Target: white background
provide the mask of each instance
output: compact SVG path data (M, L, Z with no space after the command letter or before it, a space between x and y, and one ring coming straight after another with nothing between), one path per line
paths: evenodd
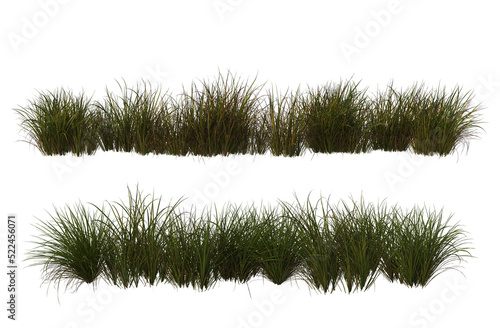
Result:
M176 290L167 285L122 291L102 284L95 290L84 285L76 294L41 285L40 269L22 261L19 279L19 319L15 324L6 319L6 274L0 279L1 327L104 327L124 326L293 327L323 326L382 327L472 327L479 322L497 326L499 285L496 281L499 267L498 254L498 150L500 73L498 39L500 23L494 1L293 1L237 0L157 1L33 0L27 1L1 1L0 121L2 168L0 213L5 219L10 212L19 215L20 257L27 250L34 231L31 226L38 218L47 219L46 210L80 201L98 203L125 198L127 185L171 199L187 196L186 206L196 203L253 202L274 204L277 198L291 200L295 191L299 197L329 195L335 200L363 196L370 201L384 200L407 208L415 204L443 207L471 233L475 258L464 264L463 275L448 271L423 289L411 289L379 278L374 289L349 295L340 291L325 296L310 292L303 282L277 286L258 278L247 286L223 283L203 294L189 289ZM394 80L394 85L404 87L423 81L429 86L460 86L475 92L483 106L484 134L470 145L469 152L443 158L377 152L361 155L338 154L285 159L267 155L201 159L192 157L148 156L126 153L100 152L82 159L71 156L45 157L22 140L13 107L25 105L38 91L64 87L101 97L106 86L116 89L115 79L124 79L131 84L145 78L177 93L194 79L213 77L219 69L234 72L282 88L313 85L352 77L373 92ZM6 259L6 220L0 220L1 254Z

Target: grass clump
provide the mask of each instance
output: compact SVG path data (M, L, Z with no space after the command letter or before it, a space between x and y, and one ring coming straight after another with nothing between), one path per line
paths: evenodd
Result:
M243 154L249 152L252 148L252 138L255 134L257 123L257 111L260 101L258 94L260 87L255 86L255 80L251 82L242 80L228 72L226 76L220 73L214 82L202 81L200 86L194 83L189 91L185 91L181 96L181 132L186 141L186 146L193 155L209 156L236 154Z
M365 205L362 200L358 203L354 202L352 208L343 201L341 206L337 207L331 209L332 221L333 229L335 233L335 240L337 244L337 251L339 255L339 264L342 277L341 283L346 291L351 292L358 289L365 290L372 286L379 273L379 267L385 234L385 217L378 217L377 214L380 213L373 204Z
M383 274L391 281L398 280L409 287L420 286L425 287L438 275L448 270L457 268L449 264L456 262L460 262L465 258L470 256L470 249L467 245L469 241L465 231L457 224L450 224L451 215L448 219L443 219L443 212L424 208L416 207L404 214L400 211L394 211L396 222L392 221L389 236L393 237L386 244L382 269Z
M53 92L39 92L35 99L29 102L28 106L16 109L21 119L20 128L26 135L27 142L35 146L43 155L63 155L70 152L77 155L90 154L94 153L97 149L98 143L96 132L96 127L97 123L96 114L92 109L90 105L90 100L83 93L76 95L71 92L64 89L60 89Z
M366 147L363 143L364 126L367 104L367 98L364 91L359 90L359 83L348 81L337 84L327 84L315 89L310 89L302 100L302 109L305 116L305 138L308 146L313 152L326 153L340 152L351 153L355 153L365 151Z
M170 109L167 100L168 96L163 93L159 87L156 88L145 82L139 84L134 88L130 88L124 83L123 85L119 84L121 95L117 96L110 91L106 89L106 96L103 102L96 104L100 114L100 121L99 132L101 143L101 147L105 150L112 150L129 152L134 151L141 154L156 153L165 153L171 136L170 117Z
M217 245L212 241L216 238L214 232L215 226L211 220L211 211L207 210L202 212L201 217L197 217L196 211L190 212L188 215L189 220L184 227L176 227L179 229L187 228L187 235L189 236L186 255L187 260L190 265L188 273L188 277L192 286L201 290L205 290L214 286L218 280L217 270L220 266L220 259L223 253L218 252Z
M336 289L341 277L341 273L339 261L338 246L335 237L335 230L329 219L329 210L328 201L324 202L320 200L313 205L309 198L304 205L299 203L293 204L282 202L281 204L287 217L293 220L298 232L298 239L297 241L300 246L299 255L301 264L298 269L298 274L311 288L324 293L332 292Z
M161 232L162 234L162 239L165 243L165 247L163 250L163 261L164 265L163 272L163 276L167 282L178 288L190 286L194 279L191 278L191 274L193 266L193 255L191 249L191 233L187 225L183 221L181 215L172 220L169 220L165 230Z
M469 141L477 136L477 131L479 128L479 105L472 105L472 93L468 92L463 92L461 87L456 87L448 93L444 88L427 91L424 97L420 101L419 105L414 108L413 113L414 121L412 125L412 147L414 152L418 154L429 155L437 154L441 156L445 156L454 152L461 146L468 148Z
M395 90L391 83L384 92L379 92L373 101L371 106L371 110L368 116L367 129L367 137L370 142L371 148L375 150L394 151L404 151L408 150L412 142L413 114L416 108L419 108L422 99L421 94L421 88L415 86L405 91L399 91Z
M127 202L119 202L107 203L109 210L99 209L106 220L108 238L110 246L105 256L106 264L104 276L107 281L123 288L138 286L142 279L144 283L151 285L167 279L164 270L164 251L166 244L162 232L165 228L167 223L178 215L175 211L179 203L170 204L164 207L161 206L161 198L155 200L154 196L144 195L138 190L134 196L129 189Z
M85 283L89 284L94 283L106 273L106 255L110 247L108 229L100 211L90 211L81 204L77 204L73 208L69 206L60 210L55 208L55 213L50 215L51 221L40 221L34 225L39 234L35 240L35 247L28 254L34 265L41 265L43 278L45 282L56 284L58 289L63 282L67 288L77 289L81 284Z
M260 235L258 251L257 255L260 261L262 275L269 280L278 285L280 285L295 276L300 266L300 260L299 253L300 245L297 241L298 237L298 233L296 228L291 219L281 213L280 208L262 208L261 212L260 225L258 228Z
M261 269L260 262L258 255L260 236L260 226L258 210L253 206L245 208L232 205L224 208L215 215L215 237L214 241L219 252L221 262L217 270L217 275L223 280L241 283L246 283L259 274Z
M273 91L267 94L268 106L264 118L267 144L272 154L276 156L297 156L301 155L305 148L304 131L304 116L300 106L301 104L301 96L298 90L294 95L288 92L282 95Z

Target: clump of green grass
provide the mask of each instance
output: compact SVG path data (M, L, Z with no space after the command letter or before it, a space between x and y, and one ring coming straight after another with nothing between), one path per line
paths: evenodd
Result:
M285 215L291 219L297 227L298 235L297 241L300 246L299 253L301 265L299 267L298 274L311 288L325 293L334 291L339 283L342 273L340 269L338 247L335 237L335 230L329 219L329 210L328 201L324 202L320 200L313 205L309 198L303 206L300 202L293 204L282 202L281 205L283 207Z
M149 195L144 195L138 190L133 195L129 188L127 202L108 202L106 207L100 208L94 205L101 213L105 220L109 247L105 255L105 269L102 276L109 282L123 288L138 286L141 280L146 284L153 285L159 281L167 280L164 268L164 251L166 244L163 233L169 221L174 219L179 215L175 210L181 201L165 206L161 206L162 200Z
M177 101L172 98L169 98L169 108L172 108L167 112L163 112L162 121L167 130L159 134L165 138L165 139L162 145L165 148L157 152L161 153L164 152L164 153L177 156L186 156L189 152L189 137L186 133L185 126L183 120L183 108Z
M398 228L405 216L405 214L401 208L394 206L389 209L385 202L378 206L378 218L384 218L386 231L382 243L381 257L379 267L380 274L386 277L389 281L394 282L399 281L398 254L401 250L398 244Z
M187 271L188 279L193 287L202 290L209 289L214 286L218 279L217 269L220 267L221 255L218 251L216 243L214 243L215 235L214 231L215 227L211 219L211 210L204 210L200 217L197 217L195 210L187 214L187 221L182 229L187 229L185 233L189 236L187 242L187 246L185 256L183 260L189 262L189 270Z
M457 224L450 225L451 216L447 219L443 219L443 212L424 208L417 207L404 214L400 211L396 211L391 226L388 234L391 238L386 243L386 248L382 270L385 276L391 281L397 280L410 287L418 286L425 287L438 275L448 270L457 269L452 263L460 262L471 256L468 238L465 231Z
M237 206L230 204L219 210L215 207L204 208L200 214L194 209L183 211L179 208L180 201L163 206L161 200L137 191L134 196L129 189L128 202L107 202L101 207L93 206L93 212L79 203L76 207L57 210L48 222L39 222L36 226L40 234L29 254L34 265L41 265L43 278L47 283L64 284L68 288L86 283L94 284L100 279L123 288L167 282L178 288L191 287L200 290L211 289L220 279L245 284L258 275L279 285L292 279L303 279L311 288L323 293L332 292L339 287L347 292L362 291L372 287L380 273L393 282L399 282L410 287L425 286L437 276L445 271L460 268L456 265L471 255L466 232L457 225L450 225L450 218L443 220L443 212L416 207L409 211L404 211L396 206L389 208L384 203L375 205L362 201L342 202L336 205L323 198L314 204L308 199L305 204L281 202L275 207Z
M76 95L71 92L64 89L60 89L53 92L39 92L35 99L30 101L28 106L16 109L21 119L20 128L26 135L27 142L35 146L43 155L62 155L71 152L77 155L90 154L95 152L98 145L98 141L96 131L96 114L91 105L89 100L84 93Z
M365 118L367 106L367 98L364 90L359 90L359 83L349 81L336 84L330 83L314 89L310 89L302 99L302 110L305 116L305 138L308 146L313 152L326 153L340 152L353 153L366 151L366 143L364 140Z
M342 283L345 290L349 292L356 290L366 290L374 284L375 280L379 273L379 268L385 235L385 218L376 216L378 212L375 206L371 204L367 205L362 200L358 203L354 202L352 207L343 201L340 207L332 208L331 212L333 229L335 234L335 238L339 260L340 271L342 272Z
M294 206L285 205L289 214L295 221L300 231L302 267L300 276L308 283L310 287L323 293L332 292L340 286L349 293L358 290L365 290L372 286L379 274L379 265L381 260L386 229L385 215L379 216L382 212L374 205L364 203L363 199L358 203L352 200L352 205L342 201L339 205L330 204L328 200L320 199L314 206L309 200L303 205L298 204Z
M372 102L367 123L367 137L370 142L371 148L375 150L394 151L405 151L409 148L412 141L413 117L413 113L421 104L422 99L421 94L421 87L414 86L405 91L399 91L395 90L391 83L384 92L379 92L376 97Z
M217 270L217 274L222 280L246 283L259 274L261 268L260 263L260 259L257 254L259 249L260 229L259 215L256 208L252 206L247 208L232 205L225 207L220 211L216 211L215 219L214 223L216 227L214 239L220 258L221 263Z
M162 275L167 282L178 288L190 286L194 279L191 278L193 269L193 257L191 247L191 233L187 225L183 220L181 216L169 220L165 230L161 231L165 247L163 250L163 261L164 265Z
M159 87L154 87L150 84L144 82L133 88L128 87L126 83L119 84L121 95L117 96L107 89L104 101L96 105L100 113L100 122L99 131L101 146L104 150L112 150L129 152L134 151L141 154L156 153L166 153L167 145L171 139L170 112L168 97Z
M206 156L237 154L243 154L251 151L253 144L252 140L258 124L257 111L260 104L258 93L261 87L255 86L255 80L251 82L243 80L229 73L225 76L220 73L215 81L201 81L201 86L193 83L190 90L181 94L182 124L181 136L186 139L186 145L191 154Z
M41 265L44 282L57 284L58 290L62 282L68 288L78 289L81 284L85 283L89 284L94 283L104 274L106 265L106 255L110 247L109 240L109 231L100 211L89 211L81 204L77 204L72 208L68 206L62 210L55 209L55 213L51 216L51 221L39 221L35 226L39 234L34 241L35 247L28 254L34 265Z
M281 212L279 208L268 208L262 207L260 214L260 222L258 229L260 236L257 255L260 261L261 269L261 274L266 278L276 284L280 285L295 276L299 269L300 265L300 257L299 253L300 245L297 241L298 235L296 227L290 219Z
M480 105L472 105L472 92L463 92L461 87L455 87L448 94L444 88L427 91L417 106L413 109L412 139L412 147L414 152L418 154L429 155L437 154L441 156L445 156L454 152L461 146L467 148L471 139L475 138L480 127L479 115Z
M278 156L298 156L302 154L305 148L304 131L304 116L301 107L301 95L299 91L292 93L287 92L282 95L277 92L272 91L267 95L268 105L266 109L264 119L265 124L263 128L265 130L268 147L273 155Z

